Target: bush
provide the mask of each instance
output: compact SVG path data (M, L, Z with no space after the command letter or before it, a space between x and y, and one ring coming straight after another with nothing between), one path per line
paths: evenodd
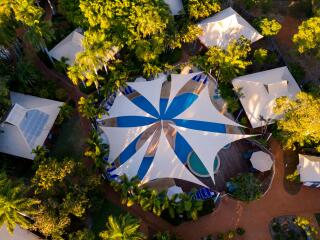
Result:
M239 226L236 230L237 235L241 236L245 234L245 229L244 229L240 227Z
M161 62L165 62L171 65L175 64L175 63L179 62L179 61L182 57L183 52L181 48L176 48L173 50L168 51L159 57Z
M267 17L260 17L262 18L257 18L254 22L254 24L259 31L260 31L262 35L267 37L270 36L274 36L278 34L282 27L280 23L273 19L265 18Z
M65 101L67 98L67 92L66 90L62 88L58 88L57 90L56 88L55 95L56 99L60 101Z
M291 73L297 82L301 84L301 83L304 78L306 73L304 69L300 64L296 62L291 62L293 63L289 63L289 69Z

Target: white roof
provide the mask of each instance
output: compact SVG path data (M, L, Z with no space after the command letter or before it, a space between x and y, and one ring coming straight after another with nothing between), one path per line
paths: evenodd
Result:
M241 89L242 97L239 98L250 122L253 128L260 127L266 125L266 122L261 119L262 116L265 120L271 120L278 119L282 116L278 116L273 113L273 108L275 104L276 99L282 96L287 96L290 98L294 98L297 93L300 92L300 89L287 67L282 67L274 69L265 71L243 76L234 79L232 83L235 89ZM271 123L270 121L267 123Z
M6 119L0 125L0 151L8 154L30 159L34 159L34 155L30 152L38 146L42 146L49 133L60 110L59 106L63 106L62 102L55 101L41 98L14 92L11 92L10 95L13 106Z
M75 61L76 55L78 53L84 51L83 44L82 46L82 41L84 37L81 33L81 29L77 28L72 32L65 38L52 49L49 51L49 55L53 58L59 61L64 57L68 59L67 62L68 65L73 65Z
M183 9L183 5L182 0L164 0L164 1L169 7L171 11L172 15L179 15L180 11Z
M299 154L299 165L300 181L303 182L320 182L320 157Z
M123 164L116 168L112 173L119 175L125 174L130 178L134 176L139 175L143 184L156 179L163 178L175 178L189 181L201 185L205 186L200 180L189 171L185 164L186 159L180 159L174 151L183 151L183 149L175 147L175 142L178 138L175 132L179 133L179 139L183 138L190 146L185 151L194 150L211 174L213 181L213 162L218 151L227 144L240 139L250 137L249 135L241 135L213 132L222 130L219 128L215 129L211 128L207 131L202 130L204 126L208 125L213 126L209 123L217 123L238 126L238 124L224 116L214 107L210 99L207 86L205 87L189 108L179 115L178 111L175 113L179 116L171 119L167 119L166 113L159 114L159 120L147 113L134 104L124 95L118 94L110 110L110 115L106 117L106 121L100 121L100 127L107 136L110 146L109 161L112 162L116 159L124 152ZM167 77L164 74L157 79L152 81L130 83L130 86L134 88L142 95L159 111L159 107L160 95L164 81ZM190 79L190 75L184 75L179 77L176 75L172 75L172 82L170 99L173 99L185 83ZM174 124L184 122L179 120L189 120L187 128L179 127ZM135 141L139 136L139 141ZM132 155L128 156L129 151ZM128 118L119 118L124 116ZM133 141L134 145L130 145Z
M253 153L250 159L251 162L253 167L258 170L262 172L264 172L270 170L273 164L273 162L270 155L262 151L258 151Z
M0 239L3 240L38 240L42 239L29 231L24 229L17 225L16 226L12 235L7 231L6 226L4 223L0 228Z
M233 39L239 39L242 35L246 38L252 42L258 41L260 39L264 37L256 30L244 19L235 11L230 7L204 20L199 23L199 27L203 30L203 34L199 38L200 40L206 47L217 46L225 49Z

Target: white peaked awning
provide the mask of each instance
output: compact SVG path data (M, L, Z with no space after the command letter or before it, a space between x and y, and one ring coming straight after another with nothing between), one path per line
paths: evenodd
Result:
M299 163L298 168L300 175L300 181L303 182L320 182L320 157L318 156L305 155L299 154Z
M167 108L169 107L172 101L177 94L182 88L186 83L194 77L202 73L203 72L196 72L198 73L182 74L171 74L171 84L170 93L168 101Z
M134 127L108 127L100 126L101 130L106 134L109 140L110 149L109 156L109 161L112 162L116 159L125 148L137 137L151 125L146 125L148 126Z
M183 10L183 5L182 0L164 0L164 1L169 7L171 11L172 15L179 15L180 11Z
M282 96L286 96L293 99L299 91L300 93L300 88L286 66L248 75L242 76L234 79L232 83L235 89L240 89L241 94L240 101L253 128L260 127L272 123L272 120L280 118L282 116L275 115L273 111L276 99Z
M230 7L204 20L199 23L199 27L203 30L203 34L199 38L200 40L206 47L217 46L225 49L233 39L238 39L243 36L253 42L257 41L264 37L256 30L244 19L235 11Z
M21 226L17 225L16 226L12 235L8 232L6 224L2 224L4 225L0 226L0 239L3 240L41 240L41 238L29 231L20 227Z
M262 151L258 151L253 153L250 159L251 162L253 167L258 170L262 172L264 172L270 170L273 164L273 162L270 155Z
M183 165L174 152L167 140L162 129L157 150L153 161L147 173L140 183L144 184L150 181L161 178L173 178L180 179L192 182L206 187L202 182L198 179L187 169L185 165Z
M209 95L208 86L206 86L201 92L199 96L191 106L175 118L176 119L196 120L201 121L212 122L230 125L235 126L242 126L228 118L218 111L214 105L212 103Z
M82 46L82 41L84 37L82 33L81 34L81 29L77 28L72 32L52 49L49 51L49 55L55 59L59 61L63 58L63 57L68 59L67 62L68 65L73 65L77 54L80 52L84 51L83 44Z
M118 92L117 96L109 111L107 118L112 118L124 116L138 116L151 117L151 115L147 113L133 103L124 95L120 92Z
M115 170L112 173L120 176L124 174L126 174L129 179L130 179L136 176L142 161L145 156L147 150L152 139L153 135L148 138L148 139L134 155L127 161Z
M235 141L245 138L252 137L252 135L247 135L225 134L217 133L194 130L181 127L175 126L175 128L186 140L200 159L206 168L214 182L214 161L217 154L224 146Z
M166 80L167 76L163 74L159 74L159 77L154 80L145 82L130 82L126 84L131 87L138 92L143 96L155 107L158 112L160 112L159 107L160 98L162 86L163 82Z

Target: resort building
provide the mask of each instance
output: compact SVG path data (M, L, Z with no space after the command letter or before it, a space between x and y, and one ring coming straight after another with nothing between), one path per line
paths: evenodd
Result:
M172 15L179 15L180 13L183 9L183 5L182 0L164 0L164 1L169 7L171 11Z
M42 239L31 232L27 230L22 228L18 225L16 225L16 227L14 230L13 234L11 234L7 231L6 224L3 224L0 228L0 239L3 240L40 240Z
M299 163L297 167L298 171L300 175L300 181L306 186L319 188L320 186L320 157L318 156L314 156L299 154Z
M273 121L280 118L282 116L275 115L273 111L276 99L283 96L286 96L293 99L299 91L300 93L300 88L286 66L278 68L256 73L243 76L234 79L232 82L234 89L239 93L240 101L253 128L261 127L273 123Z
M198 24L201 29L203 30L203 34L199 38L200 42L207 47L217 46L226 49L230 42L243 36L248 39L253 43L264 37L255 29L233 9L230 7L216 14L211 17L205 19Z
M14 92L10 92L10 96L12 104L12 107L8 113L0 124L0 152L28 159L34 159L34 155L31 151L38 146L42 146L44 143L58 115L63 102L55 101L23 94Z

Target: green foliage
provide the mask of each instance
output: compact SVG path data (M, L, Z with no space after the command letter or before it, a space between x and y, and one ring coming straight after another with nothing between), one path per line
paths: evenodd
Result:
M312 240L316 240L317 238L318 232L315 227L311 225L309 220L307 218L301 217L297 217L294 221L295 224L299 227L303 229L306 234L308 238L308 239Z
M80 0L58 0L58 12L65 16L69 22L70 22L75 26L83 27L87 26L87 22L80 9Z
M31 225L29 218L35 216L37 213L37 207L40 202L32 198L25 197L28 190L28 188L21 183L12 181L7 177L5 173L0 172L0 226L6 224L8 231L12 234L17 224L23 228L29 228Z
M292 174L288 174L286 177L286 180L290 181L288 182L292 182L299 183L300 182L300 178L299 171L296 169Z
M303 67L297 62L292 62L294 63L289 63L289 67L288 65L290 71L295 79L298 83L301 83L302 81L305 77L306 73Z
M212 15L215 13L219 12L221 10L220 1L218 0L188 0L184 2L184 5L186 9L186 11L190 19L198 21L199 20L203 19Z
M283 118L277 121L277 128L280 133L280 137L285 147L295 149L297 144L302 147L306 145L312 147L316 147L320 142L320 121L319 117L320 107L320 100L319 96L310 94L303 92L297 93L296 99L292 100L286 97L281 97L276 100L276 105L273 111L277 114L282 114L285 116Z
M262 64L265 62L268 56L268 50L261 48L260 48L254 51L254 62L261 65Z
M298 29L298 33L293 36L293 41L296 45L297 49L300 54L309 52L313 54L318 57L320 57L320 17L314 17L302 22Z
M10 96L10 92L8 86L9 77L7 76L0 76L0 118L6 114L11 105Z
M104 231L100 233L100 235L101 239L106 240L128 240L126 239L135 240L142 240L147 238L139 231L138 232L140 225L139 221L127 213L126 215L121 215L120 217L116 218L112 216L112 215L108 217L108 221L106 225L107 229Z
M78 109L82 116L87 118L89 119L93 119L97 117L101 117L105 112L105 111L102 107L98 106L98 100L91 95L86 98L84 97L80 97L80 99L78 103Z
M203 69L208 72L211 70L214 77L219 80L223 82L228 82L237 76L243 74L247 66L252 65L251 61L247 60L248 55L251 50L250 41L242 37L240 39L232 41L229 45L226 50L220 48L215 46L210 48L209 49L204 56L198 56L193 58L193 62L197 65Z
M237 235L241 236L245 234L245 229L244 229L240 227L239 226L236 230Z
M102 139L101 139L96 131L92 131L90 135L90 137L87 141L88 148L84 153L84 154L86 157L90 157L95 163L96 167L99 169L103 167L104 160L102 159L108 154L107 145L102 143Z
M35 164L36 172L32 180L34 191L37 198L41 200L41 204L38 214L33 218L34 222L33 228L39 231L44 235L59 240L64 238L66 228L70 226L72 219L79 218L77 219L83 218L88 208L91 207L94 196L98 193L100 184L100 179L92 169L85 166L83 162L76 161L68 158L58 159L47 157L47 153L40 148L36 148L36 153Z
M261 17L261 18L256 19L254 23L257 28L261 33L262 35L266 37L273 36L277 35L279 31L280 31L282 27L280 23L274 19L270 19L265 17Z
M94 234L94 233L87 229L82 229L84 230L78 230L77 232L70 234L69 233L69 237L68 240L95 240L96 238Z
M262 187L261 182L257 179L256 179L252 173L246 173L244 174L240 174L237 176L231 179L231 181L235 186L235 190L232 194L233 197L242 201L246 201L246 202L255 200L259 199L262 194Z
M63 105L59 107L60 109L60 111L55 123L59 125L63 123L65 120L70 119L74 111L74 108L70 105L66 103L63 104Z

